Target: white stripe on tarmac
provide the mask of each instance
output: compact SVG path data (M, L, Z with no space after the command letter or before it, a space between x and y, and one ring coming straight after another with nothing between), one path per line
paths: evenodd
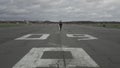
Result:
M12 67L15 68L29 68L44 67L48 67L52 65L52 66L56 66L56 62L57 64L59 60L59 63L60 67L58 68L63 68L63 60L61 59L41 59L42 55L43 55L44 51L61 51L61 48L33 48L29 51L31 52L29 52L17 63ZM73 59L66 59L67 68L68 67L72 67L76 66L85 67L99 67L99 66L86 52L81 48L63 48L64 51L70 51L73 57Z
M99 39L95 37L87 34L84 36L88 38L78 39L79 40L90 40Z
M87 34L67 34L67 37L76 38L78 38L78 40L92 40L99 39L95 37Z
M50 34L29 34L25 35L19 38L14 39L16 40L44 40L48 38ZM30 38L28 37L32 36L35 35L40 35L40 37L36 38Z

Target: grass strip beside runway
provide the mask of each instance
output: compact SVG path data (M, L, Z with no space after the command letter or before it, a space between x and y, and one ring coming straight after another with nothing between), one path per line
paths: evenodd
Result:
M26 24L0 24L0 28L3 27L15 27L20 26L24 26Z

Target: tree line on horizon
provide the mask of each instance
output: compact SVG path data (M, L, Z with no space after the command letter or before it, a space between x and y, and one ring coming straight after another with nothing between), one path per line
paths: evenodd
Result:
M69 21L65 22L61 22L64 24L120 24L120 22L116 21ZM0 23L6 23L4 24L9 23L14 23L12 24L21 23L19 24L23 23L24 24L28 23L37 24L43 23L50 24L52 23L56 24L60 22L45 21L0 21Z

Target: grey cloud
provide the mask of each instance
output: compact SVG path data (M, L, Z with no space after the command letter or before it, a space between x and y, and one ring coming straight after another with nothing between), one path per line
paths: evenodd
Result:
M13 20L17 19L18 21L18 19L23 20L21 19L36 20L51 20L55 21L62 20L66 21L66 20L70 21L68 20L110 20L108 19L113 20L118 20L119 18L120 10L119 6L120 2L119 0L0 0L0 18L3 19L7 19L5 20L9 19Z

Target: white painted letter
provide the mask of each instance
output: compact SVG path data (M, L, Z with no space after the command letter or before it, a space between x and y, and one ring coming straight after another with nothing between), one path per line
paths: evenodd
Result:
M78 38L80 38L77 40L90 40L97 39L97 38L87 34L67 34L67 37Z
M28 34L26 35L25 35L19 38L15 39L16 40L44 40L48 38L49 36L49 34ZM32 38L32 36L39 36L37 38L35 37Z

